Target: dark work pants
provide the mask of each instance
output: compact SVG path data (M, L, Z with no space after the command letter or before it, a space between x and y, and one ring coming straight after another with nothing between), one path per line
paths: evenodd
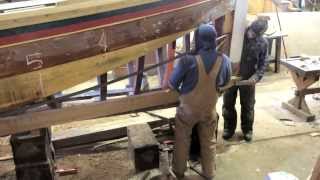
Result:
M240 93L241 115L241 128L243 133L246 133L253 130L254 116L255 93L255 86L234 86L226 91L223 96L223 114L222 112L224 119L224 130L234 133L236 129L237 123L237 114L235 106L236 102L237 95L238 89Z

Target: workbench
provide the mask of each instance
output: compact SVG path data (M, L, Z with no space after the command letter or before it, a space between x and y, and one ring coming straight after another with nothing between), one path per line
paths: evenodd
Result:
M307 121L311 121L315 120L315 115L311 113L311 112L306 102L305 97L306 95L320 93L320 88L311 88L310 86L319 80L320 72L320 57L316 56L312 57L306 57L308 58L303 57L293 58L282 60L280 61L284 66L288 68L295 83L296 87L295 95L293 99L292 99L287 102L282 103L282 107L287 109Z

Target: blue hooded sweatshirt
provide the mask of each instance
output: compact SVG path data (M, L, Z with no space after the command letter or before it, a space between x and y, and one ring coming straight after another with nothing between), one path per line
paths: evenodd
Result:
M207 73L211 71L216 60L218 54L216 50L216 38L217 34L214 27L211 25L205 24L199 26L195 33L195 49L193 54L187 55L181 58L178 64L177 64L169 81L170 86L176 90L180 92L180 94L186 94L193 90L197 84L198 78L198 69L196 60L195 55L199 54L201 57ZM223 60L217 79L216 85L219 87L224 86L230 79L232 72L231 67L231 63L230 59L226 56L222 54Z

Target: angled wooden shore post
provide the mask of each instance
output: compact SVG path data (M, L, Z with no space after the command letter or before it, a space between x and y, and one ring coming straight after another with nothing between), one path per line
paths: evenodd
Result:
M143 73L144 75L143 71L144 69L146 56L143 56L139 57L137 64L137 71L138 73L136 77L135 85L134 90L134 94L136 95L141 93L141 88L143 77Z
M100 85L100 101L103 101L107 99L107 88L108 74L106 73L101 75L98 78L98 82Z

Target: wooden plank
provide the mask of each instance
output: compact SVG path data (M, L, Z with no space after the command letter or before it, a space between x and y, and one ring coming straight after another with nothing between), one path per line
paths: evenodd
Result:
M319 158L313 170L312 175L310 180L320 180L320 158Z
M132 61L127 64L128 74L131 74L135 72L134 67L134 62ZM133 89L135 81L135 80L134 76L130 76L132 77L129 77L129 85L128 83L127 88L129 88Z
M169 42L170 42L192 30L192 29L184 31L182 29L178 29L175 25L169 27L174 27L175 30L180 32L163 37L159 37L153 34L158 39L145 42L132 46L106 53L104 53L84 58L76 58L75 61L54 66L48 68L8 77L2 78L0 80L0 87L7 87L0 89L0 108L8 108L28 102L40 100L62 90L66 89L100 75L121 65L127 64L131 60L143 55L160 47ZM232 10L231 5L231 0L225 0L222 2L215 1L204 1L210 5L209 7L201 1L202 6L211 9L207 13L215 18L219 17L227 12ZM159 15L169 18L188 18L188 22L193 23L193 25L182 23L182 27L189 26L194 26L200 22L206 16L202 14L200 19L195 17L196 21L190 22L189 16L185 17L185 11L199 17L199 14L195 13L194 7L199 7L195 5L193 6L178 9L182 11L181 16L177 17L177 14L173 13L169 16L162 11ZM56 57L49 62L54 62L58 59L63 61L66 58ZM21 61L24 67L26 63L26 57L23 57ZM36 47L31 49L37 49L42 47L38 41ZM152 17L148 18L144 18L144 20L149 22ZM55 40L59 41L64 38L56 38ZM0 68L7 67L1 64ZM17 55L21 55L23 53L14 53ZM126 29L120 32L128 32ZM175 22L181 23L179 19ZM145 23L152 26L152 23ZM56 47L56 45L52 45L52 47ZM142 27L145 27L144 22Z
M127 18L125 13L118 16L109 16L100 20L98 15L93 17L97 18L83 23L87 18L80 19L68 25L69 19L62 22L52 22L53 24L22 27L19 29L9 29L0 32L0 57L3 56L6 58L0 58L0 76L1 78L20 74L47 68L63 64L104 53L117 50L165 36L192 28L204 20L200 15L194 12L197 10L202 10L209 16L211 11L210 7L214 7L214 4L194 4L190 7L186 7L180 4L181 9L171 9L169 13L157 14L155 8L137 11L131 10L141 15L137 16L133 15ZM160 21L166 26L154 25ZM94 21L103 21L99 24L95 24ZM115 21L114 18L118 19L115 24L109 24ZM49 27L53 26L59 26L59 29ZM190 22L190 17L194 20ZM20 53L13 53L18 51Z
M50 110L41 112L31 112L16 116L12 116L4 118L0 118L0 136L3 136L11 134L50 126L60 124L76 121L87 120L100 117L104 117L123 113L127 113L133 111L138 110L176 103L178 102L178 93L172 91L162 90L164 91L152 92L139 95L113 99L106 101L83 105L67 107L66 108Z
M282 37L277 37L275 41L276 41L276 45L275 49L276 53L275 51L276 55L275 56L275 62L276 60L275 65L275 73L279 73L280 69L280 65L281 53L281 47Z
M234 19L233 32L234 36L232 36L230 52L230 57L233 62L240 62L242 51L243 43L246 27L247 25L246 20L248 9L248 0L237 0L236 2Z
M103 127L103 125L99 125L99 126L98 130L93 127L92 131L90 126L90 128L80 128L64 131L58 134L54 134L53 140L53 144L56 150L57 149L67 148L69 147L87 144L93 143L101 141L107 141L115 139L122 138L127 136L127 129L126 127L130 125L137 123L130 120L132 119L128 119L126 123L121 122L116 126L114 125L110 127ZM167 119L158 119L156 120L152 120L147 122L150 126L151 128L155 128L169 123Z
M136 173L139 172L156 168L159 168L159 154L160 156L159 149L159 144L152 131L148 124L136 124L138 125L134 125L127 127L128 142L128 146L129 156L133 163L135 170Z
M311 88L307 89L304 89L300 91L297 91L294 93L298 96L302 95L303 96L310 94L315 94L320 93L320 88Z
M143 55L162 46L168 42L175 40L178 37L186 33L188 31L175 34L169 36L151 41L112 52L95 56L77 61L50 68L12 77L5 78L0 80L0 87L7 87L5 88L0 88L0 108L8 107L14 105L20 104L26 101L36 100L56 93L60 91L81 83L100 75L121 65L126 64L132 59Z
M166 52L167 46L163 47L161 47L157 49L156 54L156 61L158 64L161 63L167 59L166 56L167 58L167 50ZM164 65L157 67L157 71L159 82L159 87L161 87L161 83L162 84L165 72L165 65Z
M305 121L310 122L315 120L315 115L308 113L302 110L297 108L291 104L286 102L283 102L282 105L282 107L288 110L294 114L304 119Z

